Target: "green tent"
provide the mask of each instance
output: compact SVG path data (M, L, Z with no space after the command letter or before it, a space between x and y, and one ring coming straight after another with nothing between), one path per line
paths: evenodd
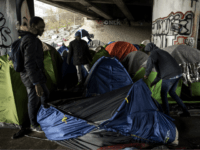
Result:
M0 122L7 123L15 124L19 125L22 124L23 120L25 119L25 115L23 115L28 113L27 108L27 101L28 103L26 89L22 82L21 81L20 74L14 70L11 62L9 61L8 60L8 55L3 55L5 56L0 56L0 65L1 63L0 72L0 93L1 91L0 98Z
M27 117L28 113L27 106L28 101L26 89L21 80L20 73L16 72L13 67L13 63L12 62L8 60L8 55L3 55L5 56L0 56L0 125L4 125L15 126L21 125ZM59 81L59 74L57 69L58 63L59 56L57 56L56 52L52 50L49 50L44 52L44 63L45 73L47 78L47 82L46 84L49 90L51 91L55 89L56 88Z
M97 60L103 56L108 57L110 57L109 53L103 48L96 53L95 54L93 57L93 59L90 65L91 65L91 68Z
M162 80L160 80L156 85L154 90L154 86L152 87L150 87L151 82L153 82L153 81L156 77L157 76L157 72L151 72L151 73L146 81L145 79L144 81L148 86L152 93L152 97L157 100L160 104L162 103L161 96L161 88ZM133 82L135 82L143 78L145 74L145 68L142 68L138 71L137 72L133 78ZM177 87L176 92L178 96L180 96L182 87L182 80L180 80ZM171 98L169 94L168 95L168 100L169 104L173 104L177 102ZM185 103L200 103L200 101L182 101Z

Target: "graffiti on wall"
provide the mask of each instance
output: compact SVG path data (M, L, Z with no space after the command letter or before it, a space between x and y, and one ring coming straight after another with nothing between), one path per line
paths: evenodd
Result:
M3 13L0 12L0 55L2 55L6 54L6 53L10 47L12 43L12 39L11 34L10 36L11 30L7 27L5 26L6 22L6 18L5 20Z
M193 12L189 11L184 14L182 12L178 12L174 13L173 12L168 15L168 17L162 18L160 18L156 20L152 23L152 37L151 41L158 46L158 47L163 48L173 45L180 44L187 44L193 47L194 46L193 29L194 16Z
M27 26L29 25L29 22L32 16L33 18L34 14L34 1L32 0L16 0L16 6L17 20L18 20L20 25Z
M115 20L106 20L102 23L105 25L121 25L121 23L119 19Z

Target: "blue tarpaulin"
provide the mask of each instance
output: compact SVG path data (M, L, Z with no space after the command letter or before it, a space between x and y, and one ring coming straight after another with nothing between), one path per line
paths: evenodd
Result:
M143 141L141 142L158 143L170 143L174 141L176 136L176 127L174 123L172 122L175 120L161 112L156 105L160 105L158 103L156 104L151 97L151 92L148 87L143 81L142 79L135 83L134 83L128 94L126 98L118 109L118 111L114 114L112 118L102 124L103 126L102 128L108 130L106 131L120 132L122 135L131 136L136 140Z
M108 92L124 87L128 85L133 84L133 82L131 78L128 73L124 67L116 57L112 58L104 57L104 56L99 59L96 62L91 69L89 74L87 78L85 84L87 84L87 91L86 96L89 97L93 95L99 95Z
M136 140L149 143L160 143L164 144L173 142L175 140L176 132L176 128L172 118L166 115L160 111L154 101L151 97L151 92L142 79L133 84L127 95L122 98L123 101L115 111L115 112L109 120L103 122L98 126L101 128L96 128L95 126L89 125L86 121L82 119L78 119L69 115L66 115L55 108L51 106L50 108L46 109L41 106L37 116L37 120L45 134L48 139L53 140L66 140L79 137L84 135L88 133L94 129L101 131L105 130L119 133L123 135L131 137ZM90 98L81 100L77 103L73 103L69 104L71 109L75 109L78 107L85 107L81 115L88 116L96 115L98 114L90 114L91 106L93 110L94 109L99 109L99 104L97 103L95 98ZM105 109L108 107L106 103L109 101L114 102L120 97L119 92L112 92L109 99L106 99L104 95L99 97L105 98L105 105L103 108L101 105L101 109ZM66 116L66 123L61 121ZM105 112L103 111L97 115L101 115Z
M55 140L55 141L59 140L63 140L73 138L77 138L78 136L82 136L89 132L95 128L96 127L88 124L87 125L87 121L80 119L78 119L69 115L65 115L54 107L50 106L50 108L46 109L42 106L41 106L37 116L37 121L40 125L46 136L49 140ZM66 122L66 123L61 120L65 117L67 117Z

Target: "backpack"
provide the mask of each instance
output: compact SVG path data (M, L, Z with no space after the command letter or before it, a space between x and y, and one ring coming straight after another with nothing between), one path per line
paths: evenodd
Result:
M10 51L9 56L12 61L14 66L14 70L17 72L22 72L24 69L24 61L23 54L20 48L21 40L22 39L19 39L17 40L12 44L11 49L11 53Z

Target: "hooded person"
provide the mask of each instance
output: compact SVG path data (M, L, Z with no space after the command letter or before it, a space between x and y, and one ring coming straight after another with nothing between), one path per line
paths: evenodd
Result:
M81 69L81 65L85 65L84 66L88 73L90 69L89 63L92 61L92 58L90 54L89 49L87 42L81 39L81 34L78 30L75 34L75 40L71 41L69 45L69 55L68 53L67 63L70 64L70 61L72 58L73 55L73 64L76 66L78 79L79 84L83 82L82 78Z
M149 57L147 61L146 72L144 78L145 79L147 79L153 67L155 67L156 71L157 71L157 75L155 79L151 84L150 86L152 87L154 85L162 79L161 94L162 102L164 109L165 114L170 115L169 108L169 106L167 97L168 91L170 95L176 102L182 108L183 112L181 115L182 117L186 116L186 117L190 116L190 114L187 109L187 108L179 97L176 93L175 91L177 87L179 81L182 76L182 72L181 68L173 57L167 52L158 48L155 44L151 43L148 43L145 48L144 51L148 53L149 55Z

